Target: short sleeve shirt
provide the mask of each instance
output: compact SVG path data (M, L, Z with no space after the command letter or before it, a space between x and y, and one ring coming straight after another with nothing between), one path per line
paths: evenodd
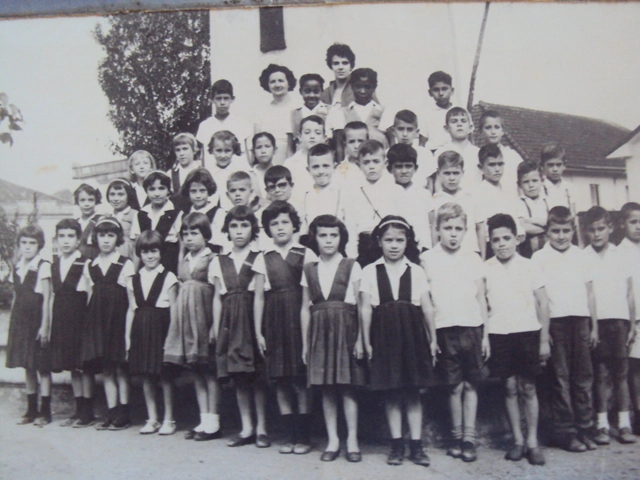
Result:
M111 265L119 262L120 254L116 251L115 251L104 258L101 254L90 263L85 264L84 275L88 285L93 286L93 282L89 272L89 265L95 266L99 266L103 274L106 275ZM119 285L125 288L127 287L127 279L136 273L132 262L128 259L126 259L117 281Z
M71 267L81 256L81 252L77 249L74 253L67 257L63 256L65 255L60 256L59 264L60 268L60 276L63 283ZM88 292L88 286L85 278L83 274L79 280L76 286L76 291L81 292ZM87 259L85 262L85 267L88 262Z
M39 264L42 259L39 253L29 261L22 259L18 262L15 268L16 273L22 282L29 271L37 271L37 278L34 290L34 292L42 294L43 292L42 284L44 280L51 278L51 265L48 261L44 261L39 267ZM9 280L13 279L10 275Z
M461 247L462 251L467 252L480 252L476 231L476 225L477 221L475 215L476 208L474 198L467 192L460 190L454 196L443 191L437 192L433 195L433 200L431 208L434 212L434 221L437 226L437 212L440 207L447 203L455 203L459 205L467 216L467 230L463 239Z
M377 265L384 265L389 279L394 300L397 300L399 296L400 279L407 269L411 269L411 303L417 306L421 306L421 298L425 293L429 292L429 287L426 275L423 269L419 266L411 262L405 257L397 266L401 268L390 268L382 257L372 264L368 265L363 269L360 287L360 292L369 294L371 297L371 305L374 307L380 305L380 299L377 280Z
M279 253L284 261L289 253L291 249L295 247L300 248L304 248L304 254L303 265L312 262L319 260L314 252L308 248L303 247L297 243L293 242L284 248L280 248L273 243L265 249L264 254L273 251ZM269 276L265 275L264 289L267 291L271 289L271 285L269 281ZM260 255L263 270L266 274L266 266L264 262L264 256Z
M167 201L163 207L159 211L154 210L150 204L141 208L142 211L147 213L151 221L151 228L152 230L156 228L160 219L166 211L177 209L176 208L172 201ZM182 212L179 212L174 221L164 241L167 243L178 243L182 217ZM133 221L130 234L130 238L135 240L141 233L141 229L138 217L137 215Z
M622 255L626 257L629 264L633 265L633 277L632 275L636 314L636 320L640 320L640 247L632 242L626 237L618 246L619 250L621 251Z
M208 274L208 281L213 285L216 277L220 280L220 289L219 294L224 295L227 293L228 289L225 283L220 264L220 256L218 256L211 261ZM253 251L255 251L252 246L248 251L236 252L232 250L227 255L233 260L236 272L238 273L247 259L248 254ZM265 275L266 271L263 255L260 253L256 258L251 269L256 274L260 274ZM249 291L255 291L255 275L254 275L248 287Z
M329 297L340 262L344 257L339 254L333 257L329 262L325 262L319 259L317 262L318 266L318 277L322 293L325 300ZM350 275L344 302L353 305L357 304L356 293L354 283L359 282L362 276L362 269L358 263L354 262ZM304 272L300 283L304 288L309 286L308 280Z
M155 269L149 270L144 266L140 271L140 279L143 296L146 299L157 276L166 269L161 265L158 265ZM178 283L177 277L171 272L167 272L162 288L161 292L156 302L155 307L158 308L170 308L169 290ZM133 276L127 278L127 288L131 291L133 291ZM136 309L138 306L136 303Z

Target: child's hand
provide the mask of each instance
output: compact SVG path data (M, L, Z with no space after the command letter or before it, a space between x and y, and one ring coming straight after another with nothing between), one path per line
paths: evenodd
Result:
M590 348L593 349L598 345L599 341L598 330L597 328L593 328L590 335Z
M36 337L36 341L40 342L41 347L46 347L50 340L50 329L43 325L44 326L41 326Z
M306 344L303 344L302 351L302 360L305 365L307 365L308 348Z
M486 336L483 336L481 347L482 347L482 354L485 361L489 360L490 356L490 345L488 335L484 335Z
M441 352L436 340L435 340L431 342L430 347L431 354L432 356L433 366L435 366L437 361L437 357Z
M211 327L210 331L209 332L209 344L214 344L216 340L216 335L215 328Z
M523 243L526 238L526 235L524 235L520 234L522 235L517 235L516 240L517 238L517 244L519 245Z
M540 357L541 361L543 365L546 365L547 360L550 358L550 341L548 340L546 341L541 341L540 344L540 351L539 349Z
M267 348L266 345L266 341L263 335L261 334L257 334L256 337L258 347L260 354L264 357L265 357Z
M357 341L355 344L353 353L355 358L358 360L360 360L364 358L364 347L361 341Z
M373 354L372 347L370 343L365 343L364 348L368 360L371 361Z
M628 337L627 341L627 345L630 345L635 340L636 336L636 328L635 323L636 322L632 321L631 326Z

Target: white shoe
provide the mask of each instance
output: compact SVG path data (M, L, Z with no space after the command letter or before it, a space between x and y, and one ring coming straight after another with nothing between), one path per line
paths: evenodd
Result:
M158 421L149 419L146 423L144 427L138 432L143 435L148 434L153 434L158 432L161 426L159 422Z
M164 420L162 424L162 426L159 430L159 435L173 435L176 431L176 422L174 421L168 420Z

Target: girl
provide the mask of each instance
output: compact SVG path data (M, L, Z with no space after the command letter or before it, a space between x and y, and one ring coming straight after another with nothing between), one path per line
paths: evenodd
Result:
M211 240L214 245L210 245L216 254L219 252L219 247L228 244L228 241L222 232L222 228L224 223L225 212L217 203L212 200L217 191L217 185L213 178L207 169L203 168L199 168L189 173L185 180L180 193L190 205L189 209L185 212L190 213L198 212L205 214L211 224L212 235Z
M131 240L136 240L140 233L146 230L157 230L161 235L163 239L162 262L163 266L175 274L177 270L179 253L179 236L182 213L169 199L171 192L171 178L162 171L153 171L146 176L143 184L150 203L141 209L132 225L130 236Z
M259 78L260 85L266 91L272 95L272 100L263 113L263 118L256 127L256 134L262 131L268 126L276 140L277 151L273 160L274 165L282 165L283 161L294 153L293 133L291 131L291 113L294 107L294 102L292 96L288 94L296 88L296 79L291 70L283 66L272 64L263 70Z
M133 240L130 238L131 232L132 224L138 213L138 211L132 208L130 205L138 200L134 200L135 194L130 184L125 179L114 179L108 184L107 191L107 199L109 203L113 208L113 215L119 222L123 228L124 236L124 244L118 247L118 252L124 256L130 258L134 258L135 249Z
M300 284L303 266L309 262L318 260L316 255L310 250L293 241L294 234L299 231L300 220L294 208L288 202L274 201L262 212L262 223L267 235L273 239L273 243L266 249L263 256L267 274L264 281L265 299L264 318L256 317L256 333L258 346L261 354L266 357L267 373L269 380L275 381L278 403L284 427L288 437L279 453L307 454L310 450L310 393L307 387L306 370L302 358L302 335L300 314L302 305L302 288ZM296 396L299 414L295 415L292 399Z
M84 256L92 260L98 255L99 251L93 240L92 232L96 222L102 217L96 211L96 205L101 203L102 196L99 190L87 184L82 184L75 190L74 195L75 204L78 205L81 212L81 217L77 219L81 226L82 230L79 249Z
M162 377L162 384L164 404L164 420L161 426L158 420L155 391L157 378L162 374L163 350L170 322L170 307L176 304L178 281L175 275L160 264L162 243L162 237L157 231L147 230L141 234L136 243L136 253L141 259L144 266L140 271L127 279L127 290L129 302L127 325L131 325L128 362L130 375L143 375L143 390L149 419L140 431L141 434L152 434L159 431L160 435L170 435L175 433L176 428L173 416L173 388L169 379Z
M220 389L216 379L216 368L214 352L209 343L209 335L213 322L213 286L207 282L209 269L215 254L207 244L212 235L210 223L204 213L192 212L185 216L180 231L182 242L188 253L181 258L178 275L180 286L176 306L165 344L164 359L168 364L191 369L201 418L200 424L186 434L185 438L200 441L212 440L221 436L219 417Z
M215 288L213 306L214 324L210 333L211 343L215 341L218 379L233 379L236 385L236 395L242 423L242 432L228 443L231 448L255 443L260 449L271 445L266 429L265 405L266 401L266 386L261 374L262 362L256 343L256 330L254 319L262 318L264 303L264 263L257 260L261 258L259 252L252 249L251 242L256 239L259 232L258 221L248 206L236 206L226 215L223 231L228 234L233 246L231 251L214 259L209 274L209 281ZM254 430L251 408L251 394L253 390L257 422Z
M15 289L15 297L13 302L9 327L6 355L6 368L24 368L28 407L26 412L17 423L21 425L35 422L39 426L43 426L51 422L50 396L51 384L50 362L47 348L50 338L50 320L51 274L50 263L41 258L40 253L45 243L43 230L38 225L29 225L19 230L17 237L18 252L20 257L11 277L11 272L5 269L0 273L0 282L10 277ZM41 407L39 413L37 405L38 373L40 373L41 389Z
M385 216L371 234L382 256L378 260L363 269L360 290L361 311L365 350L370 362L370 386L372 390L385 391L387 395L385 406L387 418L392 437L391 450L387 463L393 465L401 465L404 455L404 445L402 435L402 400L406 405L406 411L411 437L409 458L416 464L428 466L430 461L421 445L422 409L419 390L430 385L433 377L432 362L437 350L433 308L431 304L426 274L412 259L418 260L418 252L413 229L401 216Z
M146 190L144 189L143 182L146 176L152 171L156 169L156 163L154 158L149 152L142 150L137 150L128 158L128 166L131 177L131 185L135 193L135 197L132 197L131 207L136 210L139 210L148 203Z
M190 133L181 133L173 137L173 150L176 158L174 166L166 173L171 176L172 188L173 192L179 192L189 173L200 167L200 162L195 160L199 156L200 150L196 138Z
M266 202L267 196L264 180L266 170L272 166L274 155L277 149L276 145L276 141L273 135L267 132L262 132L253 136L252 145L252 151L254 160L254 164L252 170L256 177L259 189L259 195L263 202Z
M356 299L362 271L360 266L352 259L344 258L348 235L346 226L333 215L320 215L312 221L309 228L310 243L320 252L320 260L305 264L302 281L303 293L301 318L302 324L303 359L307 366L308 384L322 387L322 398L325 423L329 439L327 447L321 457L321 461L334 461L339 454L340 444L337 425L338 409L338 393L342 400L348 433L347 442L347 461L360 462L362 457L359 449L357 435L358 407L354 387L366 385L363 368L357 361L363 358L363 349L361 332L356 311Z
M96 427L100 430L118 430L127 428L130 424L129 399L129 379L126 370L126 323L129 304L126 289L127 278L134 274L134 267L131 261L117 252L117 247L124 243L124 234L120 224L114 217L103 217L96 224L93 234L93 239L100 251L99 256L85 266L84 275L89 286L89 304L82 335L83 387L86 396L91 397L92 374L101 370L104 375L104 386L108 409L106 419ZM92 414L87 413L86 420L92 421Z

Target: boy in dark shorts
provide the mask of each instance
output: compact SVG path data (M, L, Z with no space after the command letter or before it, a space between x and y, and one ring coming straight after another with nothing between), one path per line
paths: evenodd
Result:
M489 238L496 256L486 262L486 287L489 312L488 330L492 356L490 366L493 375L500 377L504 383L506 408L514 439L514 445L506 454L506 460L519 461L526 455L531 465L544 465L545 460L537 438L537 428L539 412L535 378L542 370L542 364L550 357L549 330L549 309L543 274L536 264L516 253L517 241L517 228L514 218L505 214L497 214L488 219ZM527 433L526 442L522 431L519 402L523 399Z

